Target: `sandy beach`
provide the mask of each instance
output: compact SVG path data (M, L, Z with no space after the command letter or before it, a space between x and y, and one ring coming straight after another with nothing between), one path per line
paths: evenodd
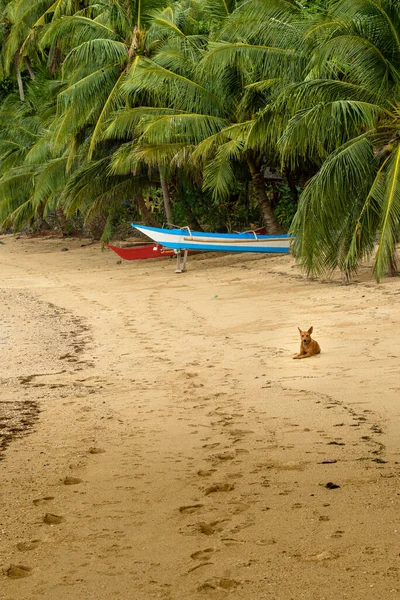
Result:
M0 600L131 600L220 600L229 597L236 600L382 600L400 598L400 455L399 310L400 278L386 279L378 286L365 267L350 286L341 286L338 279L314 282L303 277L290 256L210 255L190 256L188 273L176 275L171 259L119 263L117 255L85 240L2 236L0 248ZM300 347L297 327L312 327L323 353L307 360L291 360Z

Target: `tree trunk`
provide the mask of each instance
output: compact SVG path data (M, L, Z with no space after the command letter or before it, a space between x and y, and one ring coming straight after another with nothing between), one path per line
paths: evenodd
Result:
M171 203L168 186L167 182L165 178L165 171L163 167L159 167L159 171L161 187L162 188L164 208L166 220L168 225L172 225L173 221L173 217Z
M42 231L46 231L50 229L49 225L44 218L44 202L37 207L35 217L35 227L39 232Z
M341 284L344 285L348 285L350 282L350 274L349 272L345 270L341 270Z
M277 234L282 233L282 228L277 220L273 211L272 205L267 196L263 174L252 159L248 159L248 164L252 179L252 181L256 198L261 208L263 219L269 234Z
M52 49L51 51L50 58L50 62L49 69L51 74L54 75L58 70L61 65L63 57L61 50L56 44Z
M28 56L25 56L24 58L24 62L26 66L29 73L31 79L33 80L35 79L35 75L31 65L30 60Z
M139 48L141 37L140 25L135 25L133 29L133 32L131 44L128 53L129 60L131 60L136 53L137 49Z
M59 206L55 208L55 213L57 221L63 235L68 233L67 232L67 218L62 208L62 207Z
M25 99L24 94L23 83L20 69L18 64L19 60L20 59L16 58L16 70L18 87L19 91L20 99L23 102Z
M138 196L136 199L140 211L143 219L146 225L149 226L154 227L158 227L159 225L147 207L144 199L143 196Z

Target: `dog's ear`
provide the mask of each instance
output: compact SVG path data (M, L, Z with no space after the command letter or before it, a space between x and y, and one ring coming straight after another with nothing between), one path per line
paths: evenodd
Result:
M313 327L311 326L308 331L309 335L310 333L310 336L313 331Z
M302 332L301 329L298 327L298 330L301 336Z

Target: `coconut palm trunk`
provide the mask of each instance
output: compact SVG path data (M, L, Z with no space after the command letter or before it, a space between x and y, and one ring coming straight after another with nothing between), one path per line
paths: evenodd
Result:
M24 62L30 76L31 80L35 80L35 75L33 70L31 64L30 60L28 56L25 56L24 58Z
M265 189L264 176L254 160L248 158L248 164L252 180L255 195L262 212L264 222L267 228L268 234L277 234L282 233L282 229L274 214L272 206Z
M160 180L163 196L163 201L164 205L165 215L168 225L171 225L173 221L172 209L169 191L168 184L165 177L165 171L163 167L159 167Z
M63 209L60 205L55 208L55 213L58 224L62 233L63 234L67 234L67 218Z
M51 229L49 225L46 221L44 217L44 207L45 205L46 204L42 203L37 206L35 216L35 226L38 231L43 231Z
M17 81L20 99L23 102L25 99L22 77L20 67L20 54L17 52L15 56L15 64Z

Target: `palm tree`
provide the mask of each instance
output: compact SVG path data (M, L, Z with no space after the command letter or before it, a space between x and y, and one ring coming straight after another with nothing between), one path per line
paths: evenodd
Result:
M68 162L68 156L64 149L55 154L52 147L52 125L56 111L57 94L62 88L59 82L49 81L44 74L38 74L35 80L28 86L25 101L21 102L15 94L10 94L0 106L0 222L5 226L12 226L17 230L36 219L40 221L50 212L56 211L58 199L66 181L66 169Z
M18 85L20 100L24 101L25 97L24 84L22 73L23 69L27 71L31 80L35 80L35 74L32 62L37 67L43 66L43 57L38 44L39 37L42 29L63 16L71 15L80 10L86 5L85 1L72 0L33 0L29 2L25 0L2 0L5 8L0 7L5 27L5 32L0 54L3 71L7 76L15 72ZM49 58L50 62L55 59L58 49L54 45L51 49Z
M311 46L312 57L305 80L289 89L284 100L292 116L280 141L280 147L284 158L294 164L305 154L321 166L319 171L309 182L303 194L292 228L294 236L293 251L307 271L317 275L337 267L348 274L356 270L362 258L370 255L377 242L374 272L378 281L393 265L393 256L400 229L400 0L341 0L331 3L330 14L316 19L308 28L307 39Z
M59 96L61 115L57 137L61 142L76 136L81 130L90 130L90 140L88 152L88 159L105 157L108 153L110 144L106 142L101 148L104 131L109 118L125 102L120 90L129 77L135 77L135 73L142 60L152 52L152 48L160 44L160 40L152 36L148 37L147 27L158 5L162 5L162 0L139 0L132 2L125 0L117 3L111 0L107 0L100 5L93 4L88 11L88 15L77 14L57 21L47 29L41 40L42 47L50 47L56 43L66 55L63 64L63 77L67 84L65 89ZM163 190L166 209L170 209L168 187L164 171L160 171L159 176Z
M128 73L121 88L122 92L120 99L124 106L108 119L108 127L103 136L106 141L128 141L116 151L112 165L112 173L120 175L141 172L146 164L153 180L156 172L161 185L167 222L172 223L172 211L170 202L168 182L174 171L174 165L171 165L170 156L164 155L162 149L148 146L146 156L143 153L143 146L138 143L138 137L134 131L135 125L153 113L158 116L163 111L162 104L167 92L168 82L164 91L159 88L160 81L156 83L156 89L149 80L146 86L143 85L143 77L151 76L152 67L159 72L167 73L171 62L175 63L177 71L184 73L201 59L200 48L205 45L206 37L197 33L199 19L194 19L193 7L190 2L188 7L177 3L172 7L151 13L151 23L146 36L148 51L143 54L133 70ZM155 53L158 63L154 63L150 55ZM200 12L200 7L195 5L196 12ZM150 159L151 149L155 152ZM180 92L176 88L175 95ZM179 81L184 82L184 76Z
M86 166L90 174L98 163L103 164L114 148L108 142L95 153L100 140L105 121L121 100L119 94L121 84L147 51L144 26L149 19L149 7L157 6L157 2L143 0L118 2L106 1L100 4L87 2L75 3L59 0L55 3L37 2L29 6L22 0L12 0L7 8L7 14L12 15L12 25L2 54L6 65L16 49L21 57L39 49L48 59L48 86L57 91L58 114L53 93L53 111L47 111L45 127L41 127L42 109L36 105L31 91L26 107L18 107L15 112L17 123L13 130L8 126L13 120L5 124L4 136L5 154L8 158L0 185L3 192L0 214L17 228L30 220L44 204L61 215L63 201L68 207L76 206L71 200L71 187L63 188L67 179L77 183L78 178L72 176L75 171L83 178ZM33 120L40 133L32 133L26 152L19 151L19 163L9 172L11 158L15 153L8 146L19 138L21 131L18 122L22 114ZM41 174L46 174L58 164L57 194L52 187L44 198L38 187L42 183ZM18 104L14 98L10 98L5 108L8 118ZM51 82L52 74L62 67L63 82ZM148 222L151 217L146 211L145 204L139 193L137 199ZM94 210L88 210L84 202L81 210L90 220ZM105 192L101 203L93 200L93 208L104 209ZM104 189L112 189L115 182L111 176ZM108 197L119 204L124 197L118 199L109 192ZM20 85L20 100L25 100L25 91ZM13 185L26 179L27 187ZM25 133L20 137L23 144L26 137ZM46 149L41 157L39 149ZM40 93L38 99L44 100Z
M300 16L300 8L292 0L261 2L257 0L249 0L224 18L215 34L215 40L206 45L180 31L150 59L145 59L138 65L133 77L129 77L124 87L130 107L122 109L109 127L108 134L122 139L131 134L135 141L130 148L121 149L123 161L118 153L113 165L119 169L126 161L126 155L130 153L132 163L142 160L148 164L179 165L188 160L204 169L204 189L211 191L214 199L228 197L235 184L237 172L242 165L246 166L270 233L281 231L266 193L263 174L265 164L269 161L278 161L278 154L265 135L265 120L257 118L259 112L269 105L275 88L292 72L299 69L298 41L293 34L293 21ZM131 105L139 98L146 98L147 104L137 108Z

